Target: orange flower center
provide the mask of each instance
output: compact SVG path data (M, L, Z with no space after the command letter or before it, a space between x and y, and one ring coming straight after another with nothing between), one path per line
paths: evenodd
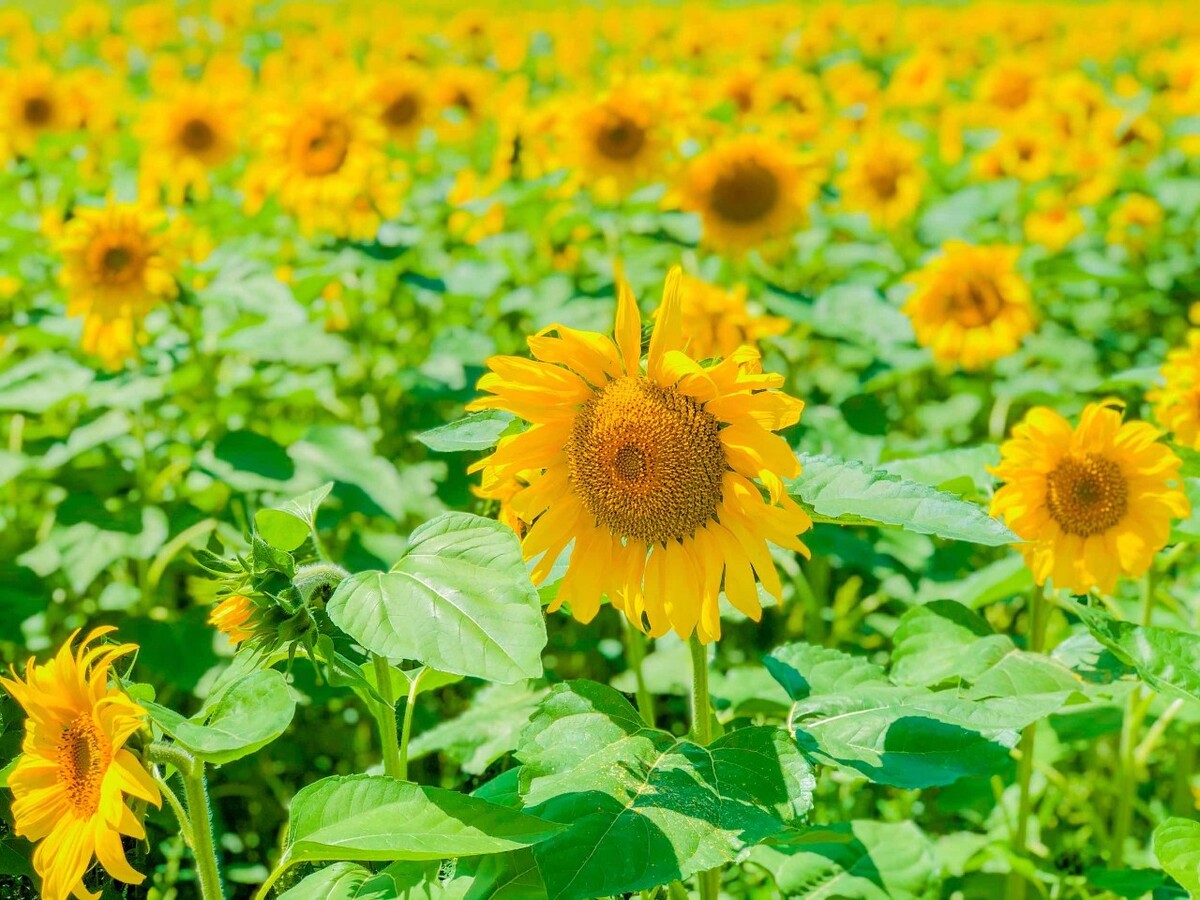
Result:
M352 134L347 123L338 117L320 117L302 122L293 129L292 140L293 153L302 171L309 176L326 176L338 171L347 159Z
M722 478L728 467L719 434L721 424L694 399L642 377L624 377L610 382L583 405L576 419L566 451L572 485L588 512L610 533L651 544L686 538L715 515L722 498Z
M187 150L196 154L200 154L212 148L216 141L216 132L208 121L198 118L193 118L186 121L180 130L179 137L180 144Z
M901 168L896 161L888 158L878 158L873 160L868 164L866 172L866 179L873 193L881 200L890 200L898 194Z
M1102 533L1119 523L1125 514L1128 506L1128 485L1118 463L1094 453L1079 457L1066 457L1047 477L1047 505L1050 516L1068 534L1086 537Z
M710 206L713 212L722 219L738 225L750 224L765 218L776 207L781 193L779 180L774 172L755 159L742 159L729 164L717 177L711 189Z
M111 747L90 715L82 713L64 729L59 741L58 758L61 779L73 808L82 816L92 816L99 805L101 784L112 758Z
M948 293L946 302L949 315L963 327L974 328L986 326L997 318L1005 305L1005 301L998 287L992 279L984 277L965 278Z

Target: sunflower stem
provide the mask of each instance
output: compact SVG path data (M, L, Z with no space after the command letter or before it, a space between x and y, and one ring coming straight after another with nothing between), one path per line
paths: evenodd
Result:
M399 750L399 777L404 780L408 780L408 750L412 728L413 716L420 683L427 669L422 668L415 676L410 676L410 683L402 723Z
M713 734L711 708L708 681L708 664L706 648L695 635L689 637L689 645L692 667L692 694L691 698L692 734L693 741L705 747L711 742ZM698 880L701 900L717 900L719 894L720 878L720 867L699 873Z
M1029 824L1032 813L1032 780L1036 734L1036 723L1032 723L1025 729L1019 745L1018 780L1019 795L1017 816L1012 841L1012 849L1016 856L1027 856ZM1044 649L1046 623L1048 610L1043 587L1035 585L1030 596L1028 647L1030 652L1039 653ZM1027 883L1025 877L1014 869L1009 874L1006 887L1006 897L1010 900L1023 900L1026 894Z
M194 858L201 900L225 900L220 871L216 855L211 808L207 792L203 761L177 746L154 742L148 749L149 759L153 762L172 766L177 770L184 785L186 805L186 816L191 833L190 843Z
M405 779L398 740L398 732L394 693L391 678L391 667L386 658L376 655L373 658L374 673L376 677L376 689L382 701L378 706L377 719L381 741L382 755L385 774L392 778Z
M628 665L635 675L637 707L644 722L652 728L655 724L655 716L654 699L646 684L643 668L646 651L646 643L644 634L634 627L627 617L622 616L627 659Z
M184 841L189 848L193 848L193 839L189 817L182 802L172 789L166 780L155 770L152 774L152 778L175 815Z

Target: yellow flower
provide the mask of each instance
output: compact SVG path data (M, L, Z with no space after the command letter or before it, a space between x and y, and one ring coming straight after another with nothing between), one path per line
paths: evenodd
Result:
M932 105L942 100L945 92L946 78L946 65L942 54L932 46L918 50L904 59L897 67L888 85L887 91L892 103L902 107L923 107Z
M1145 422L1122 422L1121 412L1097 403L1086 407L1076 428L1051 408L1033 408L1001 448L1001 463L991 471L1005 484L994 495L991 508L1025 543L1018 545L1039 586L1050 579L1055 587L1083 595L1093 588L1111 594L1121 574L1134 578L1144 574L1169 537L1171 519L1189 515L1189 504L1178 485L1179 458L1157 440L1161 433Z
M1107 237L1108 243L1123 245L1134 251L1143 251L1160 229L1164 216L1162 208L1154 198L1141 194L1133 193L1124 197L1116 209L1109 215Z
M803 403L779 391L783 376L762 374L757 352L746 346L720 362L702 367L685 351L679 269L669 274L643 369L641 365L641 321L634 298L625 284L619 292L614 338L555 325L528 339L533 358L494 357L478 386L490 394L471 403L470 409L506 409L533 424L523 433L502 439L493 454L472 468L484 470L484 486L504 485L521 475L530 481L509 500L517 518L532 525L521 542L526 559L537 559L532 577L542 583L571 542L574 547L553 608L567 602L577 620L591 621L604 595L638 627L657 637L670 630L708 642L720 637L720 587L734 606L755 621L762 615L755 580L778 599L783 589L768 550L768 542L808 555L798 535L812 527L809 518L787 495L783 479L797 477L800 466L785 440L771 433L797 423Z
M789 321L779 317L753 314L747 304L747 290L745 285L739 285L731 291L684 274L681 280L680 291L682 329L687 352L695 359L700 360L731 356L743 345L755 347L761 338L782 334L788 330Z
M1017 113L1035 99L1040 88L1041 78L1037 65L1028 59L1008 58L999 61L983 73L978 83L977 96L984 103L1003 113Z
M1194 449L1200 449L1200 331L1191 330L1187 338L1187 346L1171 350L1160 372L1165 384L1148 392L1145 399L1153 405L1154 416L1158 423L1173 434L1176 441Z
M255 606L249 598L243 595L235 594L224 599L213 608L208 618L209 624L228 637L231 644L236 645L254 636L255 616Z
M764 77L764 84L757 96L766 113L777 109L780 114L775 124L799 141L811 141L818 137L827 120L827 104L818 79L809 73L790 68L774 70Z
M1024 230L1027 241L1041 245L1053 252L1059 251L1085 231L1085 224L1080 214L1073 204L1059 192L1052 190L1045 190L1040 192L1035 200L1035 208L1024 219Z
M196 199L208 199L210 172L231 158L237 149L239 127L236 107L216 91L197 85L175 91L172 95L145 105L138 130L143 142L142 165L143 188L146 194L155 195L165 186L169 203L181 205L189 189Z
M718 249L736 252L746 250L774 238L786 237L804 220L807 206L815 196L816 189L782 143L754 135L747 135L702 154L692 165L684 189L684 208L700 213L703 229L703 241Z
M967 370L974 370L1015 351L1023 338L1035 327L1029 287L1016 270L1019 248L1003 246L974 246L952 240L943 246L943 253L911 278L918 286L904 306L904 311L911 319L918 343L931 348L936 361L945 364L956 364Z
M41 64L0 73L0 134L4 135L10 152L22 155L32 154L40 137L44 134L69 130L79 125L79 115L72 98L63 81L50 67Z
M135 337L143 318L156 304L176 296L175 261L167 252L166 237L160 229L165 220L160 212L111 202L103 208L76 208L74 218L67 222L57 246L65 264L60 277L68 292L68 315L84 317L83 350L99 356L107 367L115 367L134 353Z
M846 170L839 181L846 209L868 213L879 228L891 228L908 219L920 204L925 171L921 163L921 148L916 143L897 134L876 132L868 135L850 154Z
M602 182L602 188L611 185L621 192L626 192L652 177L659 168L665 154L665 143L655 124L656 114L651 102L632 85L622 85L586 104L566 124L569 130L565 136L571 160L586 180Z
M370 93L371 99L379 112L379 120L391 140L405 147L414 143L428 120L430 103L429 88L424 76L415 66L391 69L374 78Z
M41 879L43 900L63 900L72 895L93 900L101 895L87 890L81 881L94 856L111 876L129 884L140 884L145 877L129 865L122 847L122 834L140 840L146 836L141 821L125 803L126 795L159 806L160 793L142 763L124 744L139 728L146 713L118 687L108 685L113 661L137 649L133 644L89 646L113 628L97 628L72 652L75 633L51 660L40 666L30 659L23 677L0 678L0 683L27 712L21 758L7 780L14 797L12 809L17 834L38 843L32 862Z

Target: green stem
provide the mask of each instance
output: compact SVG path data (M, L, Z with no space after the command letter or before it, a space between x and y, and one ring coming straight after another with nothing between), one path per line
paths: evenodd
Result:
M689 640L689 645L692 667L692 690L691 701L692 735L694 741L702 746L706 746L712 741L712 714L708 683L708 667L707 652L705 647L694 634ZM701 900L717 900L720 886L720 867L700 873L698 877Z
M190 819L183 804L167 782L155 769L152 774L152 778L174 813L180 826L180 833L189 849L193 846L193 839L191 830Z
M646 651L646 638L626 617L622 617L628 665L634 673L637 687L637 705L639 713L646 724L652 727L655 725L655 716L654 699L646 684L643 668Z
M196 758L182 748L156 742L147 749L150 761L173 766L179 773L184 785L187 814L191 835L191 846L196 865L197 878L201 900L225 900L216 853L211 810L206 787L203 761Z
M285 856L270 874L267 879L260 887L254 896L254 900L265 900L274 885L284 873L288 871L292 864Z
M385 774L394 778L404 779L397 735L398 731L394 696L391 678L391 667L386 658L377 655L372 657L376 679L376 688L382 701L378 706L377 721L380 733L382 753Z
M1016 824L1012 839L1012 850L1018 856L1027 856L1029 824L1032 813L1032 780L1037 723L1032 723L1024 730L1019 747L1018 778L1019 797ZM1028 648L1030 652L1039 653L1044 649L1046 623L1048 610L1043 588L1036 585L1030 595ZM1025 877L1014 869L1009 874L1006 887L1006 897L1010 900L1023 900L1026 894L1027 883Z
M422 668L415 676L410 676L410 685L403 717L399 751L399 777L404 780L408 780L408 748L410 740L414 710L420 682L427 669Z

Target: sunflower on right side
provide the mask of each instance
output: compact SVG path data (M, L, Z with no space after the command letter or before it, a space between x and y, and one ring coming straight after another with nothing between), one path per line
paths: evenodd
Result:
M1159 424L1173 435L1177 442L1193 449L1200 449L1200 330L1193 330L1188 334L1186 346L1173 349L1169 352L1160 373L1165 383L1147 392L1146 400L1153 404L1154 417Z
M1054 587L1084 595L1094 588L1106 594L1112 593L1120 576L1141 577L1150 567L1156 554L1168 543L1172 519L1189 516L1191 508L1180 486L1180 459L1158 440L1162 433L1146 422L1123 422L1121 412L1101 403L1087 405L1076 428L1051 408L1035 407L1013 430L1012 437L1001 446L1001 462L990 471L1004 483L993 496L990 513L1003 518L1010 529L1025 542L1018 546L1039 586L1052 579Z

